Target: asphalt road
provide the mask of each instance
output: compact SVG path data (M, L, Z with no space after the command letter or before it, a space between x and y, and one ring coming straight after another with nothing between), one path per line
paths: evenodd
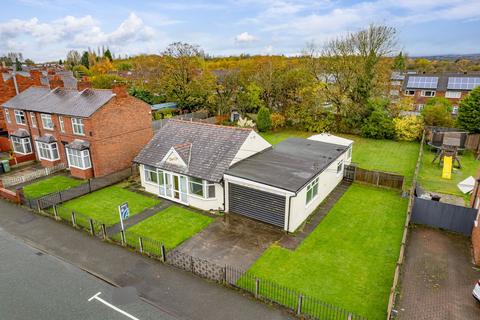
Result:
M174 318L138 298L134 288L115 288L80 269L54 257L38 251L12 236L0 228L0 319L21 320L29 319L44 320L66 319L77 320L103 320L130 319L134 320L161 319L169 320ZM105 301L103 302L95 298L88 301L94 295L101 292L97 297Z

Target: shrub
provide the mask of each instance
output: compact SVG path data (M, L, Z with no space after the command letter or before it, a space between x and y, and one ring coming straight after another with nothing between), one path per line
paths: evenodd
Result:
M245 118L239 117L241 118L237 121L237 125L238 127L247 128L253 128L255 127L255 123L251 120L247 118Z
M257 115L257 127L259 131L264 132L270 130L272 126L272 121L269 109L265 107L261 107Z
M369 138L380 139L392 139L395 134L395 130L392 119L389 116L386 111L380 110L374 110L370 115L365 121L361 129L362 135Z
M273 113L271 116L272 129L274 129L281 128L285 126L285 117L282 115L278 113Z
M411 141L418 140L422 133L424 126L422 118L417 116L404 116L406 117L393 118L393 122L395 129L395 133L396 139L404 141Z
M452 107L451 102L447 99L443 97L435 97L428 100L424 108L421 113L424 121L425 125L432 126L450 127L453 126L454 122L451 112L452 112Z
M125 79L121 77L111 74L99 74L101 75L96 75L91 78L91 80L93 88L102 89L109 89L113 88L116 83L124 83Z
M478 87L471 91L469 95L464 98L460 103L459 111L457 120L460 127L467 130L472 133L480 133L480 87Z

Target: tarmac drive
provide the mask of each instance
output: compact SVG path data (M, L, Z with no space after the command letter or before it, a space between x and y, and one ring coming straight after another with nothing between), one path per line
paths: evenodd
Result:
M138 299L135 288L115 288L78 268L33 248L18 240L0 228L0 319L19 320L31 319L42 320L66 319L77 320L91 320L137 319L141 320L152 319L174 319L151 305ZM99 292L102 292L98 297L120 309L133 317L129 317L96 299L87 300Z

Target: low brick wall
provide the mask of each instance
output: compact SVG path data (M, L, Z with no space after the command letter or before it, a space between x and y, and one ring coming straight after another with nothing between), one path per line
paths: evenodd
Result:
M21 203L20 194L17 192L12 191L4 188L2 183L0 180L0 197L9 201L19 204Z

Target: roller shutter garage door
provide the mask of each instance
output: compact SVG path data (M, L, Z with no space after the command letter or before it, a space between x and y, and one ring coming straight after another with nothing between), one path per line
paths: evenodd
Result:
M278 195L263 191L258 190L235 184L229 183L228 193L229 199L229 210L230 212L239 214L264 222L284 228L285 216L285 196Z

